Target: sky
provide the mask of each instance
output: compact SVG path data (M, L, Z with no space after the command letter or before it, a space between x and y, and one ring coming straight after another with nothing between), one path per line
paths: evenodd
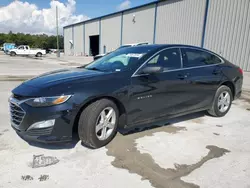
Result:
M0 0L0 33L8 33L10 30L15 33L20 32L35 34L40 34L44 33L47 34L52 35L56 33L56 29L55 10L57 5L59 12L59 21L60 33L62 33L62 28L63 26L82 21L118 11L123 10L151 2L156 0Z

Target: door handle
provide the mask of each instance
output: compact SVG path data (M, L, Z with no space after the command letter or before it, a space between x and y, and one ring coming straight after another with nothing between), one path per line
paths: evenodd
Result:
M213 70L212 74L217 75L221 73L221 70L220 69L216 69L214 70Z
M188 74L179 74L177 77L178 79L183 80L187 78L188 76Z

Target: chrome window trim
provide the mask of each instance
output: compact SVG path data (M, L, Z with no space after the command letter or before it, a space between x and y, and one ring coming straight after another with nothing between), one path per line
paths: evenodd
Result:
M162 73L178 71L183 70L194 69L208 67L212 66L216 66L224 63L224 60L216 54L205 49L202 49L194 47L169 47L165 48L159 51L154 54L146 61L135 71L131 77L131 78L134 77L145 76L150 74L136 74L143 66L151 60L157 55L161 52L168 49L178 48L180 52L181 63L182 67L179 69L167 70L162 72ZM191 49L198 50L211 54L215 56L221 60L221 63L214 64L210 65L204 65L200 66L192 67L183 68L183 60L182 53L181 49L185 49L186 48Z
M183 61L182 52L180 48L178 48L179 50L181 62L181 68L183 68ZM175 70L175 69L174 68L174 70Z

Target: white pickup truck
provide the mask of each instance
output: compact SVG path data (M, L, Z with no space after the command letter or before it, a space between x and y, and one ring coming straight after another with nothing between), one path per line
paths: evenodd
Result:
M11 49L9 52L10 56L23 55L35 55L37 57L41 57L42 55L46 55L46 51L41 49L31 49L29 46L25 45L21 45L19 46L18 47L18 48Z

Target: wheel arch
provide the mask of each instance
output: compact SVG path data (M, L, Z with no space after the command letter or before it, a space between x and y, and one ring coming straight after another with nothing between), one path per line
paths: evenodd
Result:
M37 56L42 56L42 53L41 52L37 52L36 55Z
M91 104L96 101L102 99L106 99L110 100L115 103L118 109L119 113L119 117L118 128L124 128L122 127L126 124L127 116L126 110L124 105L121 101L114 97L110 96L99 96L101 97L96 97L88 100L81 106L77 112L77 113L74 120L73 127L73 131L77 131L78 126L78 122L81 114L84 109Z
M234 100L235 96L235 84L234 86L233 82L229 81L227 81L223 82L220 86L222 86L223 85L229 87L232 93L233 97Z

